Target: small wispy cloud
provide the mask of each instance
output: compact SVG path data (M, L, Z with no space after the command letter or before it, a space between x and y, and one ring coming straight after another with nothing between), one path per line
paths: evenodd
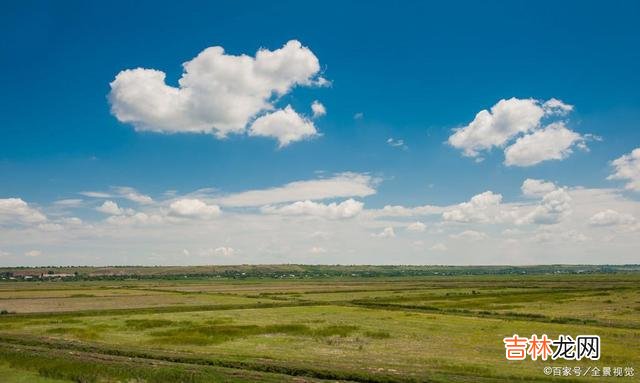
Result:
M82 205L84 201L81 199L60 199L62 200L58 200L53 203L55 206L62 207L78 207Z
M321 103L317 100L315 100L311 105L312 112L313 114L313 118L317 118L326 115L326 107Z
M91 191L84 191L77 193L79 194L87 197L94 198L111 198L112 196L111 194L103 192Z
M140 193L135 189L130 187L124 186L112 186L111 188L112 192L92 191L84 191L77 193L90 198L104 199L115 198L121 198L126 199L139 204L150 204L154 202L154 201L150 196Z
M407 150L408 148L403 139L396 139L392 137L391 137L386 140L386 143L390 146L402 149L403 150Z

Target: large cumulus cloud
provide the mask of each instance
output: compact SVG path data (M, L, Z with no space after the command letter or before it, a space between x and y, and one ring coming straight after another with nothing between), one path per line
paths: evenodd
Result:
M121 122L132 124L136 130L164 133L210 133L222 138L232 133L244 133L250 121L266 111L273 111L278 98L288 93L296 86L324 85L327 81L319 76L320 68L319 60L310 49L295 40L291 40L278 50L259 49L255 56L227 54L221 46L208 47L192 59L183 64L183 73L176 87L166 84L166 73L156 69L136 68L121 71L110 84L111 88L109 98L113 115ZM307 137L311 127L304 125L305 134L297 135L288 129L286 142ZM287 113L297 113L292 110Z

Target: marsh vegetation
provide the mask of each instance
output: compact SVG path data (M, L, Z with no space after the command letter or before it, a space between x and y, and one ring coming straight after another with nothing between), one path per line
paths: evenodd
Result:
M599 334L603 340L601 366L640 366L640 274L633 272L618 273L461 275L389 277L259 278L151 279L0 283L0 310L7 311L0 318L0 367L5 382L283 382L349 381L354 382L465 382L554 381L541 371L548 361L506 362L501 338L514 334ZM563 361L563 365L571 366L580 364Z

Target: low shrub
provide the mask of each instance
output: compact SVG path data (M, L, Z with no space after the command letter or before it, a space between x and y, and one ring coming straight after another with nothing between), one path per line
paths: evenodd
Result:
M386 339L391 337L390 333L388 331L378 330L376 331L367 331L363 334L369 338L378 339Z

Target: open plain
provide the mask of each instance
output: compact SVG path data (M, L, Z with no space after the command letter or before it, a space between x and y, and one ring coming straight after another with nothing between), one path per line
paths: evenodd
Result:
M512 271L454 268L447 270L381 267L373 271L355 267L335 267L332 272L292 266L265 272L259 267L244 272L241 267L204 275L201 270L178 269L164 274L150 268L131 274L105 276L76 270L73 278L24 278L25 270L5 270L5 275L15 275L0 282L0 375L3 382L309 382L335 381L354 382L427 382L598 381L597 377L557 377L545 375L543 367L640 367L640 274L633 270L577 272L573 269L523 270ZM506 361L502 338L516 333L522 335L597 334L603 339L600 361ZM638 377L621 377L626 382Z

